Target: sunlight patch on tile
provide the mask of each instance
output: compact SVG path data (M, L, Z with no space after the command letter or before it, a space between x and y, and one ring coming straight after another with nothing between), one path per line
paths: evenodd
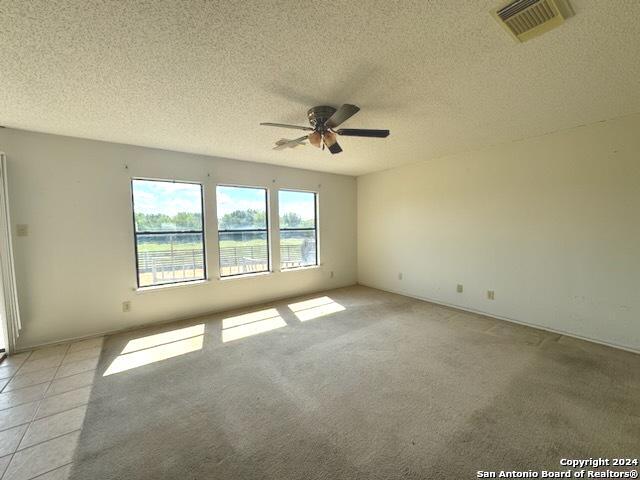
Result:
M308 300L287 305L294 313L298 319L302 322L325 316L339 312L344 311L345 307L331 299L329 296L324 296Z
M222 323L222 339L223 343L251 336L269 331L286 326L286 323L275 308L271 308L246 314L225 318Z
M170 343L189 338L205 334L205 328L204 324L200 324L193 326L179 329L143 337L129 341L121 353L124 354L157 346Z
M107 376L126 371L196 351L201 350L203 346L204 334L144 349L122 354L115 359L103 374L103 376Z

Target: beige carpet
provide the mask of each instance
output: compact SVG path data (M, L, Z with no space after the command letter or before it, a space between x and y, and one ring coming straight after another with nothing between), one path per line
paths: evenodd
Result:
M363 287L351 287L231 313L113 336L106 340L74 464L72 479L472 479L478 470L511 469L559 469L560 458L619 457L640 455L640 356ZM308 298L312 303L292 305Z

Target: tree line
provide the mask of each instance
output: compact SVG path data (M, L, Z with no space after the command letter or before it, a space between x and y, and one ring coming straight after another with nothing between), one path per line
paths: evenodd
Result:
M135 213L136 232L170 231L200 230L202 226L202 217L200 213L181 212L172 216L165 214L157 214ZM250 209L246 210L238 210L225 214L219 221L219 230L227 230L261 228L266 228L266 216L264 211ZM306 228L313 227L314 219L303 220L296 212L288 212L280 217L280 226L284 228Z

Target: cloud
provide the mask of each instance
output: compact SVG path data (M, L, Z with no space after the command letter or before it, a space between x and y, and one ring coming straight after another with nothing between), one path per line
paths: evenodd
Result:
M279 192L279 208L281 217L286 213L293 212L299 215L304 220L314 219L315 213L315 209L314 194L309 192L299 192L283 190Z
M261 211L265 211L265 207L264 190L257 189L230 187L217 187L217 214L219 219L226 214L238 210L247 210L251 209Z
M201 213L201 190L199 185L193 184L166 182L134 180L133 187L134 204L136 213L155 214L161 213L171 216L181 212L194 213Z
M280 213L280 217L286 213L293 212L297 214L304 220L314 219L314 202L287 202L279 205Z

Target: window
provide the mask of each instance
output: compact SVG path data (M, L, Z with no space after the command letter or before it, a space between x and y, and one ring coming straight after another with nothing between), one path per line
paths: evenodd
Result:
M220 263L220 276L224 277L269 271L269 254L267 200L267 190L263 188L249 187L217 186L217 205Z
M317 242L317 194L312 192L279 190L279 199L280 249L281 268L286 269L318 265Z
M181 182L132 179L132 186L136 261L138 286L143 287L206 279L203 222L203 207L202 186L198 184Z

